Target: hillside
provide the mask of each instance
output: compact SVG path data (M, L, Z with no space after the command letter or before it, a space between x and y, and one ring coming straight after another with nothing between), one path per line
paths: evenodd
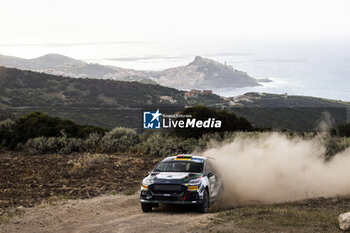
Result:
M249 87L261 85L255 79L250 77L246 73L233 69L233 67L216 62L210 59L199 57L201 56L196 56L194 60L186 66L182 66L165 70L164 71L151 73L152 79L157 81L160 85L169 86L181 89L198 88L203 89L210 88L214 88L233 87L237 88L242 87Z
M198 56L192 62L187 65L168 69L161 71L140 71L110 66L106 66L98 64L88 63L57 54L49 54L33 59L25 59L14 57L0 55L0 66L8 67L41 72L78 78L87 78L106 79L130 81L150 80L147 82L154 82L161 85L181 89L189 89L193 88L206 89L225 87L231 87L235 88L255 86L259 85L258 81L245 73L234 69L230 66L219 63L209 59Z
M2 66L24 70L43 72L49 74L60 75L78 78L82 78L86 77L93 78L102 78L106 75L120 71L130 72L128 69L114 68L97 64L88 63L65 56L57 54L48 54L43 56L31 59L26 59L15 57L10 56L0 55L0 66Z
M142 109L170 108L170 111L180 111L184 106L199 104L208 105L225 102L218 96L213 94L201 95L195 98L186 99L183 92L175 89L156 85L133 82L107 80L72 78L50 75L43 73L0 67L0 106L3 118L14 113L21 115L34 111L39 111L46 112L52 115L70 119L83 124L90 124L110 128L117 126L133 127L136 128L141 126L141 116Z
M331 107L350 107L350 103L348 102L321 98L306 96L298 96L285 94L281 94L259 93L249 92L239 96L228 98L234 103L239 106L240 105L247 107L283 107L287 108L287 107L291 108L296 107L326 107L324 108Z
M254 126L303 131L314 130L324 117L324 112L328 112L334 119L334 125L343 124L346 120L346 108L350 108L350 103L312 97L251 93L230 98L223 98L214 94L197 94L191 97L186 97L185 92L170 88L157 85L133 82L76 78L71 78L9 68L0 67L0 120L13 115L23 115L35 111L45 112L51 115L70 119L80 124L87 124L110 128L121 126L135 128L141 128L141 116L144 109L151 110L160 109L164 112L172 113L183 110L184 106L191 106L200 104L216 108L224 108L248 119Z
M0 55L0 65L3 66L16 68L20 69L31 70L38 70L63 67L76 66L80 66L84 64L84 62L65 56L57 54L48 54L43 56L31 59L26 59L10 56Z
M243 95L229 98L230 106L227 108L246 118L256 126L263 127L270 127L280 129L284 129L304 132L320 128L322 122L326 124L330 127L335 127L338 125L343 124L349 121L350 109L350 103L328 99L305 96L282 95L263 93L247 93Z
M165 104L160 102L160 96L171 96L177 104L185 105L183 94L178 90L157 85L149 85L136 82L115 81L109 80L85 79L75 79L50 75L28 71L23 71L15 69L0 68L0 83L1 93L0 107L45 106L51 106L102 107L125 108L138 108L158 104L161 106Z

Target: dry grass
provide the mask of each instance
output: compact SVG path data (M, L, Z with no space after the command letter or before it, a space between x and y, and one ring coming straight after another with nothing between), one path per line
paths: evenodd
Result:
M210 232L238 232L234 229L244 229L248 232L330 232L341 232L338 226L338 217L340 213L347 212L350 210L350 202L349 198L335 199L327 199L322 198L318 199L312 199L304 201L288 203L265 205L250 205L238 207L227 211L221 212L213 219L209 223L206 230Z

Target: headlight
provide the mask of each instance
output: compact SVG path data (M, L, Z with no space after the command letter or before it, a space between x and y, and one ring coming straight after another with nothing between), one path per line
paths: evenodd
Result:
M147 189L149 185L153 183L153 179L151 179L148 177L147 177L143 179L141 187L145 189Z
M201 183L201 179L200 178L196 178L196 179L189 180L188 183L190 185L199 185Z

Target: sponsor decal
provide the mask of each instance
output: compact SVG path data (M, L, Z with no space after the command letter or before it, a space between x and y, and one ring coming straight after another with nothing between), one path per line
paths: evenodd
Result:
M190 191L194 191L198 190L198 186L188 186L188 190Z
M173 160L193 160L190 158L176 158Z
M204 160L202 159L197 158L193 158L192 161L197 161L203 163L204 163Z

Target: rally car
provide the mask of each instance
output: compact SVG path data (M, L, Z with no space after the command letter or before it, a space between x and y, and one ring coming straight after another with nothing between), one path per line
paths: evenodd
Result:
M143 179L141 186L140 199L143 212L151 212L153 207L157 207L159 203L174 204L186 204L195 205L198 211L199 212L203 213L207 212L210 203L215 201L223 190L223 184L215 167L215 160L211 158L191 155L180 155L176 156L168 157L163 160L150 172L148 176Z

